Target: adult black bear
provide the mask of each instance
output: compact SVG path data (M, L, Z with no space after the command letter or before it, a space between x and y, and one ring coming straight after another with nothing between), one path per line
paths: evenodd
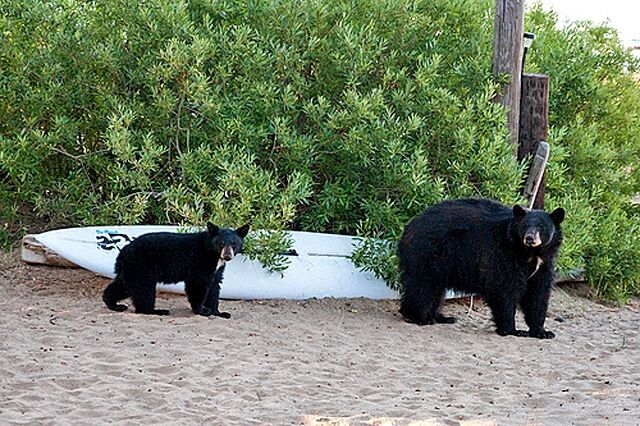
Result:
M492 312L498 334L536 337L545 339L555 337L554 333L543 329L554 275L556 259L562 239L560 225L566 215L562 208L555 209L551 214L538 210L529 211L517 205L510 208L494 201L481 199L462 199L442 202L429 208L422 214L411 220L406 226L398 247L402 289L400 312L406 320L420 325L455 322L455 318L444 316L438 311L446 289L478 294L484 298ZM519 303L530 331L517 330L515 326L515 310Z
M169 315L169 310L155 309L156 283L171 283L184 281L187 297L194 313L205 316L212 315L230 319L229 313L219 311L219 297L220 287L226 262L232 260L234 256L242 250L243 240L249 230L249 223L235 230L218 227L208 222L207 231L196 233L173 233L167 232L151 233L142 235L124 247L117 257L115 266L116 278L104 289L103 300L108 308L115 311L124 311L128 306L117 303L125 298L131 297L136 313L163 315Z

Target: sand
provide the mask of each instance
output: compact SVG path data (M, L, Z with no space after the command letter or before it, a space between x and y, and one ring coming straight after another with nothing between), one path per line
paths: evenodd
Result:
M403 322L397 313L397 301L328 299L303 301L221 301L221 307L232 314L231 320L193 316L184 296L161 294L156 305L172 310L168 318L107 311L99 296L108 281L87 271L24 265L13 255L0 259L0 424L159 424L390 425L533 425L564 424L597 425L640 424L640 314L637 302L625 308L608 307L556 290L552 297L547 327L558 334L554 341L496 336L488 309L478 301L468 315L469 299L446 304L445 311L457 315L458 324L421 327Z

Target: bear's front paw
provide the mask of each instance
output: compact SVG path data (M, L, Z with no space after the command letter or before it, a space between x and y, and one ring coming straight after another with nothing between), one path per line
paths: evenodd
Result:
M201 306L196 313L199 315L204 316L211 316L213 313L210 308L203 306Z
M515 329L511 330L500 329L496 329L496 333L500 335L501 336L515 336L519 337L528 336L527 332L523 330L519 330Z
M216 312L218 313L213 313L213 315L219 317L227 319L230 319L231 316L230 313L226 312Z
M531 337L542 339L551 339L555 338L555 333L551 331L549 331L542 329L543 330L533 331L531 330L528 332L528 336Z
M433 318L429 319L423 319L415 320L410 318L404 317L404 321L408 323L415 324L419 326L431 325L435 324L435 320Z

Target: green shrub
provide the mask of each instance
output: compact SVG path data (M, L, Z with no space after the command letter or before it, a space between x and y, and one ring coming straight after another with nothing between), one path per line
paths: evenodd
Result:
M178 222L184 224L201 224L209 218L220 224L236 224L252 218L254 228L301 229L395 238L410 217L432 203L451 196L482 195L511 200L522 170L508 154L501 108L490 102L496 91L485 46L490 45L490 12L482 1L463 6L446 2L374 1L349 4L338 1L293 2L289 0L252 3L154 0L146 3L101 1L82 3L48 0L34 7L31 2L13 0L1 20L3 80L0 162L3 183L16 191L6 200L10 205L28 203L37 214L59 224ZM276 252L287 243L281 233L276 242L261 240Z
M0 20L0 99L0 183L0 204L11 213L27 208L52 225L110 223L171 223L202 225L207 219L231 227L252 219L254 229L290 229L355 234L364 237L353 261L397 284L395 243L406 221L429 205L446 198L473 196L495 198L508 204L518 202L525 166L514 161L506 133L504 110L492 101L501 83L491 75L493 1L364 0L360 2L269 0L259 2L150 0L143 2L97 0L92 2L6 0ZM554 29L554 16L535 10L530 17L538 38L529 60L532 67L552 75L552 161L549 172L549 201L568 208L567 239L561 263L565 270L584 267L602 296L620 297L636 292L639 273L633 257L635 212L624 200L637 189L635 170L627 172L637 151L637 121L632 120L637 86L630 83L631 61L608 31L593 27L588 31ZM289 244L284 234L255 234L249 253L277 272L286 266L286 258L275 256ZM571 68L574 62L589 68L583 76ZM624 239L611 236L613 232L626 232Z

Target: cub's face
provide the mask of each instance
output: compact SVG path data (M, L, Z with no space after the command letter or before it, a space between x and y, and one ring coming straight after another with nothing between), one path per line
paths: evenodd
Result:
M241 252L243 247L243 240L249 232L249 223L237 229L221 228L208 222L207 227L211 246L215 252L219 252L219 261L224 262L232 260L235 256L237 254Z
M560 208L556 209L550 214L540 210L529 211L518 205L513 208L514 219L515 217L513 228L514 233L524 246L534 248L544 246L551 242L558 231L565 215L564 209Z

